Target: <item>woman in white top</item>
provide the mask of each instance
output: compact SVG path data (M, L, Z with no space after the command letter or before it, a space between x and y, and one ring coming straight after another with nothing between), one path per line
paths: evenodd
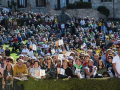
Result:
M88 66L85 67L85 72L86 78L94 78L96 76L97 72L97 67L95 66L93 66L93 60L91 59L89 60L88 61Z
M92 45L94 49L96 47L96 43L95 40L92 40L91 47Z
M30 77L35 78L41 79L40 70L39 65L39 61L35 60L37 61L34 61L34 67L30 69L30 74L29 72ZM46 78L44 77L46 76L42 77L42 78Z

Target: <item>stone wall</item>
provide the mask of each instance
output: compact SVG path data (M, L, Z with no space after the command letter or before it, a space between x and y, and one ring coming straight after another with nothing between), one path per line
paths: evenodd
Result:
M120 18L120 0L113 0L112 1L112 2L101 2L101 0L91 0L93 9L96 9L100 6L105 6L110 10L110 14L109 18L113 18L113 1L115 2L114 3L114 17L116 18Z
M93 9L68 9L66 10L67 14L68 14L72 16L83 18L87 16L89 16L91 18L95 18L96 20L100 20L98 19L102 17L100 17L101 15L97 10ZM49 3L47 3L47 13L50 15L60 14L61 12L61 10L54 10L51 8ZM104 14L103 16L105 17Z
M91 0L92 6L93 9L96 9L100 6L105 6L110 10L110 14L109 18L113 18L113 1L114 1L114 14L115 18L120 18L120 7L119 9L120 5L120 0L113 0L111 2L101 2L101 0ZM45 7L36 7L36 0L28 0L30 3L31 7L31 11L36 13L41 12L43 12L45 14L46 12L50 12L46 10L48 9ZM50 4L51 9L55 9L55 5L57 5L57 0L46 0L47 3L47 1L51 3ZM2 0L1 3L2 1L2 6L6 6L7 8L8 4L7 1L9 0ZM79 0L69 0L69 3L74 3L76 1L81 1ZM22 8L18 9L19 10L25 10L26 8L25 8L20 9ZM16 2L17 4L17 0L13 0ZM88 10L90 9L86 9L88 11L86 12L90 12ZM58 13L61 11L57 11ZM68 10L69 12L71 11L69 10ZM75 12L74 9L73 12ZM82 14L80 13L79 13L80 15ZM96 11L95 14L96 16ZM27 10L28 8L27 6ZM93 11L95 10L91 10Z

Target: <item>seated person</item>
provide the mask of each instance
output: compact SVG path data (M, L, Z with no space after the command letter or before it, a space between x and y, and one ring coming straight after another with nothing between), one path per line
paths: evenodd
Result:
M23 64L24 63L22 59L19 59L18 62L16 65L14 65L13 76L15 76L15 77L21 77L21 78L24 77L25 75L28 75L28 71L27 71L27 68L25 64ZM24 74L26 74L24 75Z
M26 45L25 45L23 50L22 51L23 56L24 55L28 55L29 54L29 50L28 50Z
M58 79L69 78L75 78L73 77L77 78L77 76L75 75L73 75L73 73L71 69L70 68L69 66L68 68L68 62L70 62L66 59L64 59L63 62L63 67L61 68L57 68L57 76L58 74L57 79L60 78Z
M84 78L84 68L81 64L81 62L80 58L76 58L75 62L76 60L76 65L75 63L72 69L73 73L73 74L78 76L78 78Z

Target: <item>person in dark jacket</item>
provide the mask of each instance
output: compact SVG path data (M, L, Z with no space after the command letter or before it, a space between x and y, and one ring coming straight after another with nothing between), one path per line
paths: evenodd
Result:
M57 68L57 79L60 78L58 79L69 78L77 78L77 76L75 74L74 76L72 71L68 66L68 62L70 62L66 59L64 60L63 61L63 67L61 68Z
M5 70L4 69L4 74L5 86L5 90L13 90L12 83L13 79L13 75L12 64L10 63L8 63Z
M5 53L6 56L10 56L10 50L7 46L6 48Z

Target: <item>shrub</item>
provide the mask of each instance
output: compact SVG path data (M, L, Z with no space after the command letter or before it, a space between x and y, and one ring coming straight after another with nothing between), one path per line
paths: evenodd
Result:
M86 8L92 8L92 3L90 2L77 2L76 7L77 9Z
M92 3L90 2L76 2L76 5L75 3L71 4L69 4L67 5L67 9L77 9L88 8L92 8Z
M49 79L51 80L35 80L31 78L30 77L28 81L22 81L18 82L19 85L23 84L24 88L24 90L120 90L119 84L120 82L120 80L117 78L103 79L105 78L101 79L74 79L64 80L60 79L56 80Z
M68 4L67 7L67 9L75 9L75 4Z
M99 6L97 9L99 12L107 17L111 14L110 13L109 9L108 9L104 6Z

